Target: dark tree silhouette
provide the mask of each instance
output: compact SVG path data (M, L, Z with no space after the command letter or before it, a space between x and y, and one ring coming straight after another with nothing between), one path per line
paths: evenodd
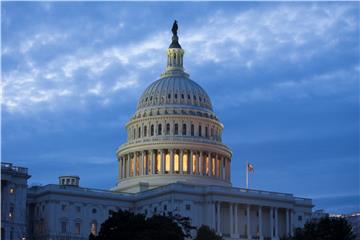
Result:
M217 235L215 231L207 226L205 225L203 225L198 229L197 234L195 240L222 240L223 238L221 236Z
M121 210L117 212L113 212L111 216L102 224L98 235L93 239L98 240L166 240L183 240L185 235L183 232L181 227L173 220L169 217L165 216L155 215L150 218L145 218L145 216L141 214L135 214L128 211L123 211Z
M353 234L351 225L343 218L332 218L326 217L319 220L313 220L305 224L303 229L298 228L295 232L295 236L291 239L296 240L355 240L355 235Z

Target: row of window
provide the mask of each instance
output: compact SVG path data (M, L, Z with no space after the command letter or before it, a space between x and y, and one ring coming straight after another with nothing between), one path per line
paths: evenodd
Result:
M187 115L203 117L213 119L217 119L215 115L207 112L195 111L191 110L179 109L148 109L142 112L137 112L134 118L138 118L150 116L167 115L176 115L180 114L183 115Z
M67 221L61 221L60 224L61 233L64 234L70 233L71 232L69 224ZM92 233L93 235L97 235L98 228L97 224L98 225L96 221L92 221L90 225L90 229L89 234ZM81 223L79 222L74 222L74 228L73 232L74 234L79 235L81 234Z
M195 126L194 124L190 124L190 128L188 128L188 124L185 123L181 124L176 123L171 125L170 123L163 124L159 123L160 124L151 124L149 128L146 125L141 127L142 126L134 127L132 129L132 134L129 134L131 140L142 138L142 137L168 135L174 135L191 136L204 137L209 139L213 139L221 142L221 136L219 128L205 126L199 125Z

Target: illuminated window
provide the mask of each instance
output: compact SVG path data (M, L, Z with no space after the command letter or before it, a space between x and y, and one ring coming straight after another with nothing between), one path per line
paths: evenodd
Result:
M187 131L186 127L186 124L183 124L182 133L182 135L186 135L186 129Z
M92 223L91 224L91 232L93 235L97 235L97 224L98 223L94 222Z
M170 155L168 152L165 157L165 172L168 173L170 172Z
M194 126L195 125L191 124L191 136L194 136Z
M158 135L162 135L162 125L160 124L158 124Z
M177 122L174 126L174 134L177 135L178 135L178 126Z
M134 176L134 160L135 162L134 155L130 160L130 176Z
M166 125L166 135L169 135L170 133L170 125L168 122Z
M9 210L9 216L8 214L9 218L10 219L12 220L14 217L14 206L15 205L11 204Z
M80 227L81 227L80 223L75 223L75 234L79 235L80 233Z
M174 169L175 173L179 173L179 155L180 154L176 153L174 155Z
M9 190L10 195L11 194L14 194L15 192L15 190L12 186Z
M215 166L216 162L215 164L215 158L211 158L212 162L211 166L212 164L211 169L212 167L211 171L212 169L212 174L214 177L215 173L215 169L216 165Z
M187 172L188 170L188 153L184 153L183 156L183 172Z
M140 158L139 160L140 156L138 155L136 155L135 165L136 175L138 176L139 175L140 167Z
M161 154L159 152L155 155L157 155L156 158L156 162L155 167L156 165L155 173L158 174L160 172L161 168Z
M197 161L196 157L197 159L196 154L193 154L192 157L193 171L193 173L196 173L197 169Z

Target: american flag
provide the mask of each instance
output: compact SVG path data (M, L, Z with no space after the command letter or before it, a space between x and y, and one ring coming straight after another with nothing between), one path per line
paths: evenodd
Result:
M247 164L248 172L254 172L254 168L253 164L249 163Z

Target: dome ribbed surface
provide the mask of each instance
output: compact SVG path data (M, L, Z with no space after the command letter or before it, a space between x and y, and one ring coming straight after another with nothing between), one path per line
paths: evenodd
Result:
M202 87L195 82L190 79L186 77L180 76L171 76L162 78L154 82L148 87L147 87L142 95L139 100L137 107L138 110L142 108L148 107L168 105L182 105L182 106L186 105L198 107L207 109L212 111L212 105L209 97Z

